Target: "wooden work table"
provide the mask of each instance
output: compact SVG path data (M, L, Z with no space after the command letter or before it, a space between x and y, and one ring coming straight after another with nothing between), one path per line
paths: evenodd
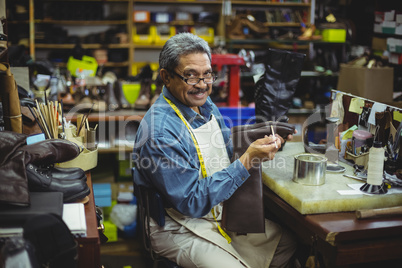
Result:
M264 195L264 204L270 214L293 231L302 242L311 246L324 256L328 266L335 267L347 267L353 264L374 262L401 259L396 262L401 264L402 232L402 216L395 216L383 218L358 220L355 215L355 210L363 208L374 208L401 205L402 194L388 194L380 196L357 195L351 196L341 196L336 190L340 189L344 190L348 188L346 183L357 183L353 180L343 177L342 174L327 174L325 184L320 186L305 186L292 181L294 159L285 157L285 165L278 162L274 165L263 167ZM294 155L303 152L303 146L298 143L288 142L282 152L278 152L275 158ZM346 173L351 174L351 167L346 167Z
M87 172L87 183L91 191L89 198L89 202L84 205L85 211L87 230L87 236L85 237L77 238L78 246L78 268L86 268L91 267L96 268L100 267L100 241L95 207L91 176L89 172Z

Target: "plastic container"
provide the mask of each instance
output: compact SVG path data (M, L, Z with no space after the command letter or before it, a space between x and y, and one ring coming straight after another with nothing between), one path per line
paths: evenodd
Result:
M88 77L92 77L96 75L97 67L98 69L98 64L95 58L93 57L88 56L84 55L81 60L75 59L74 57L70 56L67 63L67 68L73 76L78 77L79 75L83 75Z
M355 137L355 147L357 148L362 146L365 144L367 144L367 141L372 138L373 138L373 136L370 132L363 130L354 130L352 136ZM370 143L369 146L371 145Z
M220 107L218 108L221 113L223 118L226 125L226 126L230 128L238 125L253 124L255 123L255 108L243 107L244 108L230 107Z
M213 44L214 42L214 29L211 27L193 27L190 32L198 36L203 39L210 44Z
M149 26L146 24L138 24L135 26L133 26L133 34L132 32L133 38L133 42L136 44L153 44L155 41L156 31L156 27L154 26Z
M322 32L322 41L330 42L334 42L343 43L346 41L346 30L344 29L323 29Z

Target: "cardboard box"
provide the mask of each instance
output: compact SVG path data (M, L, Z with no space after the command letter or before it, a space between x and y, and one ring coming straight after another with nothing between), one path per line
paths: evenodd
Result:
M372 39L372 48L375 50L387 50L387 40L386 38L374 37Z
M344 64L340 64L340 69L337 87L338 90L375 101L380 102L388 102L393 100L394 74L394 69L390 67L373 68L369 68Z

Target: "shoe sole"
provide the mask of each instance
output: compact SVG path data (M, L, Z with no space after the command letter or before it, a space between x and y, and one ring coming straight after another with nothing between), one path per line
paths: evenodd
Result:
M89 187L86 187L85 189L80 192L66 198L63 197L63 202L66 203L70 203L75 201L79 199L82 199L90 194L91 191L90 191Z

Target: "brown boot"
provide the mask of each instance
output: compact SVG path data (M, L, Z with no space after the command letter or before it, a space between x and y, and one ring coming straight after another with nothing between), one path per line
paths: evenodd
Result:
M151 100L151 105L153 105L162 92L163 84L163 82L160 76L161 75L158 75L155 81L155 84L156 88L154 94L154 95Z
M145 110L149 108L150 107L151 87L152 80L147 78L148 79L145 79L141 80L141 86L139 96L135 102L134 105L134 109L141 110Z

